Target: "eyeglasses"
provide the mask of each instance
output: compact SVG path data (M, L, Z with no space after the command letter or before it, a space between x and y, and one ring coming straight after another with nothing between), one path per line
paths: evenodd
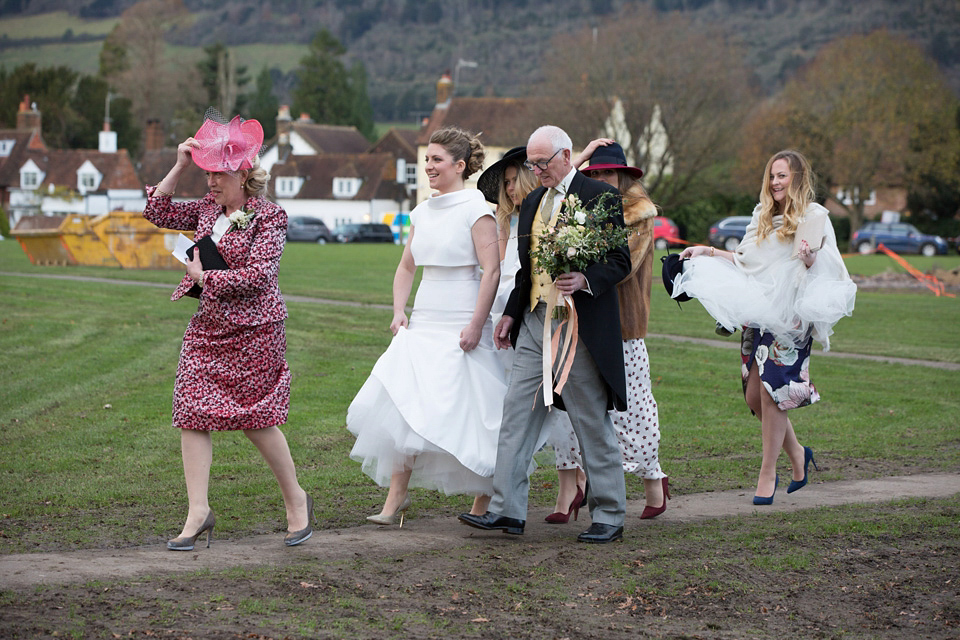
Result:
M545 161L531 162L528 160L523 163L524 167L532 172L536 167L542 172L546 170L552 160L562 149L557 149L552 156Z

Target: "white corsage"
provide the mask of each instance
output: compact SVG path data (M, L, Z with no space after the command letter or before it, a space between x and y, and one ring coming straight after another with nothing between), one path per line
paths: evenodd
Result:
M228 232L236 229L245 230L257 213L251 209L240 209L227 216L231 224Z

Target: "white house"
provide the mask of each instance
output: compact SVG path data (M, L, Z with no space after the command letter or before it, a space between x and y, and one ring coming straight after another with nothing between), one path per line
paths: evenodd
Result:
M344 223L379 222L409 208L405 185L397 180L395 155L389 153L359 153L288 156L285 162L274 164L271 174L271 191L290 216L303 215L322 219L331 230Z

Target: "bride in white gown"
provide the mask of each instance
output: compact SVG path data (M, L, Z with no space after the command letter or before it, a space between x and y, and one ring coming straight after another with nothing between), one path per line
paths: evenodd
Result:
M490 312L499 282L499 254L496 222L480 191L464 188L464 180L483 166L484 149L475 136L453 126L435 131L427 148L426 171L430 186L435 192L411 212L410 234L393 282L394 316L390 328L395 336L348 409L347 428L358 437L349 456L362 463L363 472L389 491L381 513L367 519L380 524L395 524L411 504L408 487L432 488L448 494L471 494L476 496L471 513L484 514L490 498L505 387L504 370L493 345ZM404 310L418 265L424 269L409 322Z

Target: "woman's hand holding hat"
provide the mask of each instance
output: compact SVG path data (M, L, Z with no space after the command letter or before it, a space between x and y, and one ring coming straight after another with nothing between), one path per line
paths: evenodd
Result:
M188 137L186 140L178 145L177 165L184 167L190 165L192 162L192 150L200 147L198 140L192 137Z

